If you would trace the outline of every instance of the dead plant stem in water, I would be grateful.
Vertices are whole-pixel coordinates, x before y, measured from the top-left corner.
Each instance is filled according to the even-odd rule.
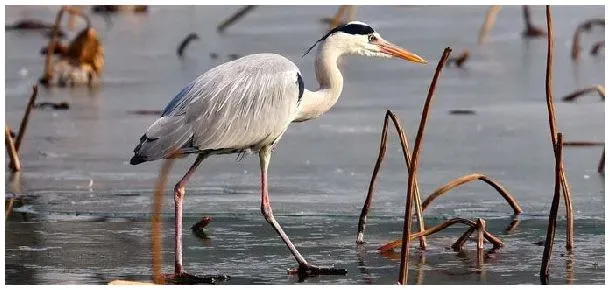
[[[9,154],[10,161],[9,161],[12,166],[9,166],[11,172],[17,172],[21,170],[21,166],[18,154],[15,148],[15,146],[12,138],[10,132],[8,125],[5,125],[5,147]]]
[[[363,238],[367,215],[372,201],[375,183],[377,177],[387,149],[387,141],[388,119],[391,119],[399,136],[404,159],[408,170],[411,162],[411,158],[408,146],[408,141],[406,136],[397,117],[389,110],[387,110],[382,131],[379,154],[374,168],[365,202],[360,215],[358,227],[357,241],[358,245],[364,243]],[[420,193],[417,181],[414,182],[415,190],[415,204],[419,227],[420,231],[426,230],[423,218]],[[427,246],[425,237],[420,237],[420,247],[424,250]]]
[[[548,112],[549,124],[553,150],[557,150],[557,130],[556,125],[555,110],[553,102],[552,81],[553,62],[554,40],[553,24],[550,6],[546,5],[547,27],[548,32],[547,39],[548,44],[547,51],[546,83],[546,97]],[[563,168],[561,171],[561,185],[565,202],[566,214],[566,249],[571,250],[573,247],[573,226],[574,221],[573,212],[570,189]]]
[[[438,78],[451,52],[451,48],[448,47],[444,49],[442,56],[437,65],[435,73],[429,88],[428,95],[422,111],[422,116],[416,137],[409,171],[409,175],[403,229],[400,270],[399,275],[399,283],[403,285],[407,283],[409,243],[411,224],[411,209],[415,191],[414,184],[417,174],[417,167],[423,134],[429,112],[432,99],[435,91]]]
[[[453,180],[449,182],[445,185],[437,189],[432,193],[428,197],[422,204],[422,209],[425,210],[430,204],[434,200],[450,190],[464,184],[475,180],[479,180],[483,181],[493,187],[507,202],[513,210],[515,215],[518,215],[523,212],[521,208],[515,198],[503,187],[500,184],[486,176],[478,173],[473,173]]]
[[[549,280],[549,264],[552,251],[555,234],[556,224],[560,197],[561,177],[561,172],[563,169],[561,165],[562,161],[562,142],[559,141],[555,153],[556,162],[555,165],[555,188],[549,216],[549,220],[545,244],[540,272],[541,284],[548,284]],[[557,139],[560,141],[563,139],[562,134],[558,133]]]

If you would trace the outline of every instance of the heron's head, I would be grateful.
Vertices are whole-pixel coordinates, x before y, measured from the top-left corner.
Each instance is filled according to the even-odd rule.
[[[397,57],[412,62],[424,64],[428,62],[421,57],[383,39],[371,26],[359,21],[352,21],[336,27],[330,31],[313,45],[306,53],[307,53],[320,42],[323,47],[338,50],[340,54],[352,54],[388,58]]]

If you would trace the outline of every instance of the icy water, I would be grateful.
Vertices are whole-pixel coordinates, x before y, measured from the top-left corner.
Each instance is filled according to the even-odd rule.
[[[411,251],[409,284],[539,284],[538,276],[545,235],[554,184],[554,159],[550,143],[545,96],[546,39],[522,40],[521,7],[504,6],[485,46],[477,47],[476,40],[487,6],[439,7],[364,6],[358,9],[357,18],[370,24],[388,39],[428,59],[426,67],[396,60],[374,59],[353,56],[345,58],[342,69],[346,83],[339,103],[318,120],[292,125],[275,150],[270,167],[270,196],[275,216],[304,256],[314,264],[347,268],[346,276],[323,276],[306,279],[303,283],[348,284],[395,284],[400,262],[397,256],[381,256],[375,248],[401,235],[407,177],[397,137],[390,132],[390,143],[367,224],[364,248],[355,247],[357,222],[377,154],[380,132],[386,108],[398,114],[412,143],[433,71],[444,47],[451,46],[455,55],[468,48],[473,53],[465,69],[446,68],[441,76],[424,138],[418,178],[424,196],[452,179],[477,171],[498,181],[515,196],[524,210],[514,231],[504,230],[513,220],[512,211],[487,184],[474,182],[453,190],[435,201],[424,213],[428,227],[453,217],[486,219],[489,230],[507,245],[487,258],[480,268],[476,266],[476,244],[470,240],[459,254],[448,248],[466,228],[458,225],[428,238],[428,251]],[[5,222],[5,283],[10,284],[104,284],[115,279],[144,280],[151,279],[150,220],[153,188],[161,161],[134,166],[127,164],[137,140],[155,117],[128,114],[128,110],[161,109],[184,84],[207,69],[228,60],[228,55],[275,51],[295,61],[302,70],[307,88],[316,89],[312,55],[301,58],[303,51],[324,34],[326,27],[318,19],[334,15],[337,7],[259,7],[221,35],[216,34],[216,25],[238,7],[153,7],[148,15],[122,15],[114,17],[109,27],[99,15],[90,16],[106,47],[106,69],[99,89],[41,89],[38,101],[70,102],[68,111],[34,111],[22,149],[23,173],[14,177],[5,170],[5,191],[29,196]],[[207,159],[187,187],[184,224],[184,266],[191,274],[227,274],[233,278],[226,284],[288,284],[301,282],[285,270],[297,266],[286,247],[260,214],[258,157],[251,155],[238,162],[235,155]],[[556,241],[551,266],[551,284],[604,284],[604,276],[604,177],[595,171],[602,147],[565,147],[564,156],[566,171],[573,195],[575,218],[575,249],[571,255],[565,251],[565,220],[561,204]],[[604,56],[588,56],[590,44],[605,37],[599,27],[582,37],[583,55],[577,65],[569,57],[572,32],[586,18],[605,17],[602,6],[553,7],[556,40],[554,82],[558,127],[567,140],[604,141],[604,104],[595,96],[587,96],[574,103],[560,103],[559,98],[576,89],[604,82]],[[37,51],[48,42],[38,33],[7,32],[5,72],[6,120],[14,128],[18,127],[31,87],[42,71],[43,59]],[[194,159],[176,161],[164,198],[163,235],[164,272],[173,271],[173,186]],[[6,23],[28,17],[52,21],[57,7],[6,7]],[[191,31],[202,37],[187,48],[182,61],[174,53],[179,42]],[[205,240],[194,235],[189,228],[203,216],[212,216]],[[544,7],[531,8],[535,24],[545,28]],[[450,115],[452,109],[475,109],[475,115]]]

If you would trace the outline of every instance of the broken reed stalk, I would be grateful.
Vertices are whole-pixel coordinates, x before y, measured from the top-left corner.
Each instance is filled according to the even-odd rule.
[[[549,221],[547,231],[540,272],[541,284],[548,284],[549,280],[549,264],[552,251],[555,234],[557,216],[560,196],[561,178],[563,169],[562,166],[562,142],[558,142],[555,150],[555,157],[556,161],[555,166],[555,184],[554,193],[549,216]],[[562,133],[558,133],[557,139],[561,141],[563,138]]]
[[[604,146],[605,144],[605,142],[595,141],[564,141],[563,144],[563,146]]]
[[[459,223],[464,224],[475,229],[477,229],[476,223],[470,220],[462,218],[456,217],[442,223],[433,227],[427,229],[410,235],[410,240],[418,238],[422,236],[429,236],[436,233],[441,231],[455,224]],[[398,239],[390,242],[378,248],[378,252],[382,253],[390,251],[404,244],[402,240]],[[485,231],[484,234],[485,239],[492,244],[494,248],[500,248],[504,246],[504,243],[500,239]]]
[[[478,44],[481,45],[486,41],[489,32],[493,26],[496,18],[496,16],[500,10],[501,7],[497,5],[492,5],[487,11],[486,13],[485,20],[483,24],[480,29],[478,39]]]
[[[246,14],[256,8],[256,5],[246,5],[238,10],[238,11],[218,25],[217,28],[217,32],[222,33],[223,33],[226,28],[234,23],[241,18]]]
[[[411,163],[409,169],[409,174],[407,190],[407,194],[402,238],[403,242],[401,250],[401,260],[399,276],[399,283],[405,286],[407,282],[409,245],[409,240],[411,228],[411,215],[412,201],[414,198],[414,181],[416,180],[417,172],[417,168],[422,139],[425,126],[429,112],[432,99],[435,91],[438,78],[451,52],[451,47],[446,47],[443,52],[442,56],[437,65],[436,70],[429,88],[428,95],[424,104],[424,105],[418,131],[416,136]]]
[[[41,83],[45,84],[49,83],[51,79],[53,74],[52,65],[52,59],[54,52],[55,48],[58,44],[58,40],[57,40],[59,28],[63,14],[66,9],[66,6],[62,6],[56,15],[55,23],[52,30],[50,39],[47,48],[47,55],[45,61],[44,70],[44,74],[41,79]]]
[[[597,169],[598,173],[603,174],[605,171],[605,148],[604,151],[602,153],[600,160],[598,164],[598,168]]]
[[[476,229],[476,227],[473,227],[471,226],[461,235],[451,247],[454,251],[461,251],[463,247],[464,244],[467,240],[472,234]]]
[[[546,5],[547,28],[548,32],[547,39],[547,56],[546,79],[545,85],[546,89],[546,98],[548,111],[549,125],[553,149],[555,151],[557,148],[557,133],[555,115],[555,110],[553,102],[552,83],[553,58],[554,44],[554,38],[553,25],[550,5]],[[566,249],[570,251],[573,247],[573,236],[574,220],[570,189],[563,168],[563,164],[561,164],[562,168],[561,173],[561,186],[562,188],[566,211]]]
[[[375,183],[377,176],[384,158],[387,147],[387,141],[388,119],[391,119],[399,136],[404,159],[409,173],[411,158],[409,151],[407,138],[397,117],[389,110],[387,110],[385,115],[380,144],[379,154],[374,168],[365,202],[362,209],[358,225],[358,231],[356,243],[360,244],[364,243],[363,238],[367,215],[372,202]],[[415,189],[415,205],[419,228],[420,231],[424,230],[425,226],[422,212],[420,191],[416,179],[414,183]],[[427,244],[424,236],[420,240],[420,245],[421,249],[426,249]]]
[[[14,143],[15,150],[18,154],[21,144],[26,131],[29,120],[30,113],[35,103],[35,101],[38,91],[38,86],[34,84],[33,90],[27,105],[24,115],[20,124],[19,131]],[[11,160],[9,163],[9,168],[14,169],[14,165]]]
[[[17,172],[21,170],[21,166],[18,154],[15,148],[14,144],[13,139],[10,134],[10,130],[8,126],[9,125],[5,125],[5,147],[9,154],[10,161],[8,162],[14,166],[9,166],[11,172]]]
[[[522,34],[523,37],[530,38],[540,37],[545,35],[546,34],[542,29],[537,27],[532,23],[530,15],[529,6],[527,5],[523,5],[522,7],[523,15],[525,23],[525,29]]]
[[[17,152],[19,152],[21,144],[27,128],[31,111],[34,106],[36,97],[37,97],[38,91],[38,87],[39,86],[35,85],[32,88],[32,93],[28,102],[26,108],[24,115],[20,124],[19,131],[15,141],[15,148]]]
[[[164,284],[164,277],[162,274],[162,256],[161,252],[162,248],[162,232],[161,213],[163,205],[163,193],[167,183],[168,176],[175,159],[172,158],[164,160],[157,179],[153,196],[153,211],[151,224],[152,228],[152,260],[153,282],[156,284]]]
[[[518,215],[523,212],[521,208],[515,198],[503,187],[500,184],[486,176],[478,173],[473,173],[459,178],[457,178],[449,182],[445,185],[438,188],[432,193],[428,197],[422,204],[422,209],[425,210],[430,204],[434,200],[450,190],[464,184],[475,180],[479,180],[483,181],[493,187],[507,202],[514,211],[514,215]]]
[[[484,249],[484,234],[486,231],[486,223],[484,219],[480,218],[478,218],[476,223],[477,225],[477,230],[478,234],[477,239],[477,266],[479,267],[483,264],[484,260],[484,254],[485,256]]]
[[[602,101],[605,101],[605,87],[602,85],[597,85],[577,90],[562,98],[562,101],[567,102],[571,102],[575,101],[578,97],[595,92],[599,95]]]

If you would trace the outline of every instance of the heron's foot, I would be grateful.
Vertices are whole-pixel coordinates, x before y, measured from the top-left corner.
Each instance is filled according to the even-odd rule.
[[[190,285],[199,284],[216,284],[220,282],[223,282],[231,278],[227,275],[210,275],[198,276],[190,274],[185,272],[182,272],[178,274],[165,274],[164,279],[166,284]]]
[[[300,278],[311,277],[321,275],[343,275],[347,274],[347,269],[342,269],[330,267],[320,267],[314,266],[310,264],[302,264],[296,269],[291,269],[288,271],[290,275],[298,274]]]

